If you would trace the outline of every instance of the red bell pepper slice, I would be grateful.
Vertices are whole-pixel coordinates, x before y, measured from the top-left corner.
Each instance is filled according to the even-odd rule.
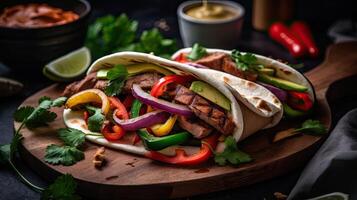
[[[145,154],[145,156],[154,160],[160,161],[166,163],[180,165],[184,165],[188,166],[195,165],[202,163],[208,160],[213,154],[212,150],[216,147],[219,136],[219,134],[212,134],[202,140],[200,151],[196,154],[187,156],[185,150],[179,148],[175,150],[177,155],[173,156],[168,156],[155,151],[149,151],[149,152]]]
[[[89,112],[88,111],[84,111],[83,116],[84,121],[85,119],[86,124],[88,124]]]
[[[293,108],[299,110],[304,111],[308,111],[313,107],[313,103],[308,94],[308,93],[292,91],[288,91],[288,105]]]
[[[187,58],[187,54],[186,53],[182,53],[180,54],[179,55],[179,56],[175,58],[175,61],[182,63],[186,63],[189,62]]]
[[[102,130],[102,133],[104,137],[105,138],[109,141],[113,141],[121,139],[125,134],[124,128],[123,130],[119,125],[116,125],[112,126],[108,124],[109,125],[105,125]]]
[[[129,115],[127,111],[125,106],[124,105],[118,98],[114,97],[108,97],[110,102],[110,104],[113,109],[117,109],[117,110],[116,114],[118,118],[123,119],[129,119]]]
[[[130,110],[132,104],[135,98],[130,94],[126,96],[123,101],[122,104],[125,106],[126,110]]]
[[[164,93],[166,87],[169,83],[173,83],[184,84],[194,79],[192,76],[174,75],[169,75],[164,77],[159,79],[159,80],[152,88],[150,94],[154,97],[158,97]]]
[[[269,29],[269,34],[271,38],[277,42],[282,45],[287,49],[289,50],[290,54],[294,57],[299,57],[303,56],[306,52],[306,48],[304,44],[299,40],[299,38],[294,35],[284,24],[280,22],[276,22],[271,25]]]
[[[310,56],[313,57],[317,57],[319,53],[319,51],[315,43],[310,29],[308,25],[304,22],[300,21],[295,21],[290,27],[291,32],[293,32],[307,48],[307,50]]]

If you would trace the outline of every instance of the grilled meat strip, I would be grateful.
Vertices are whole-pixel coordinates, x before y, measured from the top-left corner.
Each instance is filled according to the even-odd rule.
[[[67,86],[62,94],[64,96],[69,97],[76,93],[77,93],[84,90],[93,88],[96,84],[97,81],[96,76],[96,72],[95,72],[88,75],[83,79],[79,81],[74,82],[68,85]]]
[[[151,73],[145,73],[137,75],[130,77],[127,79],[123,88],[123,92],[126,93],[131,93],[131,91],[133,84],[138,84],[143,90],[147,90],[152,88],[155,83],[162,77],[160,74],[153,72],[149,72]]]
[[[176,91],[176,96],[173,98],[176,102],[187,105],[193,111],[196,116],[222,133],[226,135],[232,134],[233,130],[234,132],[235,125],[230,114],[225,111],[217,106],[213,103],[198,95],[182,85],[178,85]]]
[[[109,80],[98,80],[96,77],[96,72],[95,72],[88,75],[83,79],[79,81],[74,82],[68,85],[65,89],[62,95],[68,97],[72,96],[72,95],[84,90],[89,89],[95,88],[96,89],[104,90],[108,84]],[[130,77],[126,80],[123,88],[123,92],[126,93],[131,93],[131,89],[133,85],[134,84],[138,84],[144,89],[150,89],[161,77],[162,76],[157,73],[143,73],[145,74],[141,74]]]
[[[208,125],[196,117],[190,118],[179,116],[178,118],[178,122],[181,128],[191,133],[194,137],[199,139],[207,136],[214,130]]]
[[[258,76],[254,73],[248,71],[244,71],[244,72],[237,68],[236,64],[235,63],[228,54],[227,54],[220,52],[215,52],[217,53],[212,53],[207,56],[195,61],[195,63],[200,64],[209,68],[221,71],[223,71],[241,78],[246,79],[252,81],[256,81],[257,77]]]

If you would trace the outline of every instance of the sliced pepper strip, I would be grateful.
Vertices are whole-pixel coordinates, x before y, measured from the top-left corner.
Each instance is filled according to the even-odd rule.
[[[288,91],[289,96],[288,97],[288,105],[293,108],[302,111],[308,111],[313,107],[313,103],[308,93],[292,91]]]
[[[145,130],[142,129],[137,131],[138,134],[142,140],[144,145],[148,150],[152,150],[156,151],[161,150],[167,147],[175,145],[181,144],[190,138],[191,134],[187,132],[182,132],[162,137],[156,137],[152,135]]]
[[[201,145],[200,151],[196,154],[188,156],[186,154],[185,150],[183,149],[178,148],[174,151],[176,151],[176,155],[174,156],[168,156],[155,151],[149,151],[149,152],[145,154],[145,156],[154,160],[160,161],[166,163],[178,165],[184,165],[188,166],[195,165],[202,163],[206,161],[210,158],[213,153],[212,150],[215,149],[219,135],[217,134],[212,134],[202,140]]]
[[[165,90],[165,88],[168,84],[173,83],[184,84],[191,80],[194,80],[192,76],[173,75],[169,75],[159,79],[159,80],[152,88],[151,93],[150,91],[151,96],[156,97],[158,97],[162,95]],[[177,116],[171,116],[166,122],[162,124],[158,124],[152,127],[151,126],[151,131],[154,135],[158,136],[162,136],[166,135],[170,133],[177,119]],[[147,111],[148,112],[152,111],[152,107],[148,106]]]
[[[113,109],[117,109],[117,110],[116,114],[118,118],[123,119],[129,119],[129,115],[127,111],[125,106],[121,102],[118,98],[114,97],[108,97],[108,98],[110,102],[110,104]]]
[[[102,130],[102,133],[105,139],[107,139],[109,141],[113,141],[121,139],[125,134],[124,128],[123,130],[119,125],[115,125],[111,127],[110,125],[106,125]]]

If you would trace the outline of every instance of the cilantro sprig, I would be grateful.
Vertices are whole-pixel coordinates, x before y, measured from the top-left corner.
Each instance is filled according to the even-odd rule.
[[[139,38],[136,38],[138,27],[138,22],[134,20],[130,20],[125,14],[121,14],[120,16],[116,17],[112,15],[109,15],[98,18],[94,23],[90,25],[87,32],[86,45],[90,50],[92,55],[95,59],[111,53],[122,51],[134,51],[148,53],[153,53],[156,55],[169,58],[171,54],[175,52],[177,49],[176,41],[171,39],[167,39],[155,28],[143,31]]]
[[[224,144],[225,142],[225,147],[224,151],[220,153],[216,153],[214,159],[217,164],[222,166],[227,164],[227,162],[228,162],[233,165],[238,165],[244,163],[246,163],[252,161],[252,159],[249,155],[238,149],[237,144],[233,137],[231,136],[229,136],[225,139]]]
[[[65,174],[65,175],[60,176],[47,188],[43,191],[41,198],[41,200],[79,200],[82,198],[76,194],[77,183],[75,181],[73,177],[69,174]]]
[[[188,56],[186,57],[192,61],[195,61],[207,55],[208,53],[206,49],[207,48],[205,48],[199,44],[197,43],[195,43],[192,48],[192,50]]]
[[[294,136],[302,133],[310,135],[316,135],[318,136],[327,133],[327,129],[325,125],[323,124],[318,120],[316,120],[308,119],[302,123],[301,127],[297,128],[292,128],[285,130],[279,131],[281,132],[276,133],[273,139],[273,142],[275,142]]]
[[[237,50],[233,50],[231,54],[231,56],[232,60],[236,63],[236,67],[241,70],[244,71],[255,71],[264,68],[264,66],[258,63],[257,62],[257,58],[254,54],[250,53],[243,53]]]
[[[23,138],[21,131],[24,127],[31,128],[35,128],[46,125],[51,122],[57,117],[56,113],[49,110],[53,107],[59,107],[63,106],[66,100],[66,97],[62,97],[52,100],[48,97],[43,97],[39,99],[38,106],[36,107],[29,106],[25,106],[21,107],[15,111],[14,116],[14,120],[17,122],[21,122],[20,126],[16,129],[12,140],[10,144],[5,144],[0,146],[0,164],[9,164],[10,166],[16,173],[23,182],[31,188],[36,191],[43,191],[43,188],[37,186],[28,181],[17,168],[14,164],[13,160],[18,149],[19,144]]]
[[[109,80],[109,84],[107,85],[105,89],[105,93],[109,96],[113,96],[118,95],[121,93],[122,88],[124,85],[125,81],[129,74],[125,66],[123,65],[117,64],[107,72],[106,78]]]
[[[64,145],[60,146],[61,145],[52,144],[48,146],[47,145],[45,156],[45,161],[53,165],[58,165],[60,164],[65,166],[69,166],[74,164],[84,159],[84,152],[79,149],[81,146],[85,141],[85,133],[77,129],[71,128],[63,128],[58,130],[58,134],[60,139],[63,141]]]

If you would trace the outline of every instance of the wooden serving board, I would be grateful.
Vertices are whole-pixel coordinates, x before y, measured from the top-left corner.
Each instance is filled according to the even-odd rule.
[[[271,142],[272,137],[277,131],[300,125],[301,121],[284,121],[274,128],[260,132],[247,139],[240,144],[241,148],[254,158],[253,162],[236,167],[228,166],[221,167],[216,165],[212,161],[199,166],[189,167],[181,167],[164,164],[141,157],[109,149],[106,150],[107,164],[102,170],[97,170],[91,162],[98,145],[87,142],[84,149],[85,159],[74,165],[67,167],[50,165],[44,162],[44,155],[47,145],[54,143],[61,144],[56,135],[56,129],[64,127],[62,116],[62,109],[54,109],[59,118],[48,127],[22,131],[24,138],[22,144],[21,153],[23,158],[31,168],[47,179],[52,180],[58,175],[68,173],[72,174],[78,182],[79,193],[88,198],[105,199],[151,199],[162,199],[184,197],[232,188],[259,182],[288,172],[305,164],[322,142],[324,138],[307,135],[302,135],[284,140],[276,143]],[[327,52],[325,61],[319,66],[305,74],[315,87],[318,105],[313,118],[321,120],[326,126],[331,127],[331,115],[326,96],[327,89],[331,83],[345,77],[357,74],[357,42],[355,43],[343,43],[331,46]],[[63,88],[57,85],[53,85],[28,98],[22,105],[36,105],[39,98],[45,95],[55,98],[61,94]],[[15,122],[15,126],[20,125]]]

